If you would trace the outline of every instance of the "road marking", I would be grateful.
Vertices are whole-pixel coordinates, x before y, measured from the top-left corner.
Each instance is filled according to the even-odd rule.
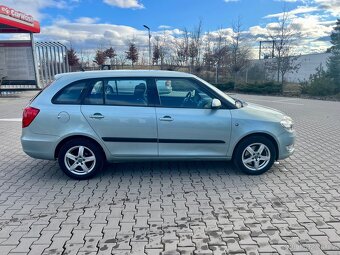
[[[0,121],[9,122],[20,122],[23,120],[20,118],[2,118],[4,119],[0,119]]]
[[[288,99],[282,99],[276,101],[278,102],[283,102],[287,101],[296,100],[296,98],[292,98]]]
[[[253,99],[246,99],[249,101],[255,101],[266,102],[275,103],[286,104],[297,105],[301,105],[301,106],[305,104],[296,103],[293,103],[284,101],[284,102],[280,100],[278,101],[269,100]]]

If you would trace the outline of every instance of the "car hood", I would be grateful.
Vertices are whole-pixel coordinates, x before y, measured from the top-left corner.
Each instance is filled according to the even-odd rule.
[[[281,121],[282,119],[286,114],[278,110],[268,107],[256,104],[250,103],[246,103],[243,107],[239,109],[240,111],[249,116],[249,115],[256,118],[261,119],[268,121]]]

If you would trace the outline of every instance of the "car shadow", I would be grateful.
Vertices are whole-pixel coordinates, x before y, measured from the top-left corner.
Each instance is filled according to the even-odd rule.
[[[131,175],[135,177],[137,176],[150,177],[161,176],[164,178],[178,175],[183,177],[186,176],[200,175],[202,177],[206,177],[210,175],[226,175],[233,176],[242,174],[231,162],[221,161],[147,161],[143,162],[130,162],[107,164],[106,166],[98,176],[100,178]]]
[[[248,175],[237,169],[235,165],[229,161],[145,161],[141,162],[130,162],[106,164],[102,171],[97,174],[92,178],[84,181],[93,182],[97,183],[103,180],[108,180],[112,183],[129,180],[133,185],[137,185],[142,180],[148,180],[152,182],[157,179],[162,180],[182,181],[195,180],[199,180],[203,181],[209,179],[213,181],[220,180],[227,182],[248,182],[247,186],[251,182],[260,183],[268,175],[277,175],[281,172],[278,166],[273,165],[272,169],[262,175],[256,176]],[[57,162],[46,161],[42,160],[36,160],[34,166],[30,167],[30,181],[37,180],[52,184],[56,182],[80,182],[72,179],[62,172]],[[134,180],[138,183],[133,184]]]

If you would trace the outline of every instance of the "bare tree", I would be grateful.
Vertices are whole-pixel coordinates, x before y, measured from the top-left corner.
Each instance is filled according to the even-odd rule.
[[[227,67],[229,71],[232,75],[234,82],[237,83],[238,81],[238,74],[244,69],[245,69],[249,61],[249,56],[250,48],[245,41],[245,40],[242,36],[242,26],[240,16],[237,21],[233,23],[232,28],[232,41],[230,47],[231,50],[230,55],[230,61]]]
[[[124,65],[126,64],[126,55],[124,54],[118,54],[117,57],[117,65],[120,65],[122,69],[123,67],[124,69]]]
[[[197,49],[198,54],[197,55],[196,61],[196,65],[199,65],[202,57],[202,29],[203,23],[201,19],[200,19],[198,24],[195,30],[194,37],[195,42]]]
[[[155,36],[154,38],[155,42],[153,46],[153,64],[159,65],[159,59],[160,61],[162,66],[164,59],[164,51],[162,43],[161,45],[161,40],[160,36]]]
[[[219,29],[218,32],[217,41],[216,39],[215,45],[213,49],[213,57],[215,64],[215,82],[218,83],[219,81],[219,77],[221,66],[225,65],[226,66],[227,65],[229,61],[228,54],[229,52],[223,29]]]
[[[278,22],[275,26],[268,29],[268,33],[270,38],[273,42],[274,48],[274,60],[267,60],[267,67],[274,72],[276,72],[277,78],[277,82],[284,83],[284,79],[286,74],[292,72],[297,72],[301,65],[297,61],[298,56],[293,56],[293,51],[294,42],[301,36],[296,28],[292,23],[292,19],[284,6],[283,14],[279,18]]]
[[[198,68],[197,68],[200,64],[201,57],[202,37],[202,21],[200,20],[198,24],[190,35],[188,39],[188,55],[190,66],[190,72],[193,72],[194,67],[195,68],[197,72]]]
[[[214,60],[212,44],[213,44],[212,39],[212,37],[210,33],[208,32],[206,35],[204,48],[203,59],[203,64],[208,71],[210,71],[214,65],[215,64]]]
[[[176,40],[176,55],[177,63],[182,66],[187,64],[189,56],[189,33],[187,29],[185,27],[183,30],[183,37]]]
[[[188,52],[188,56],[190,60],[190,71],[191,73],[193,69],[195,64],[195,61],[198,55],[198,49],[195,41],[192,37],[189,44]]]

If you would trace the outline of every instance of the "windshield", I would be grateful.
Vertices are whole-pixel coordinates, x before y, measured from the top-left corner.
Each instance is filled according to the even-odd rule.
[[[235,104],[237,100],[238,99],[235,99],[229,96],[214,86],[202,79],[198,77],[197,78],[198,80],[206,85],[213,90],[219,95],[227,100],[232,104],[235,105]]]

